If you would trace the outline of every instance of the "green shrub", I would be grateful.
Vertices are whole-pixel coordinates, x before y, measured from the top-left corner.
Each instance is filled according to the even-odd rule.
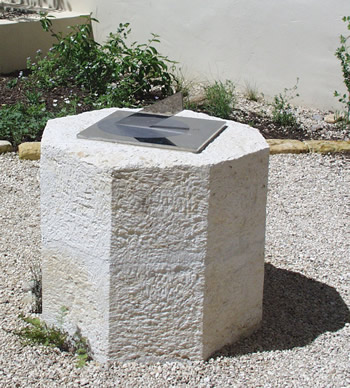
[[[97,109],[107,107],[134,107],[141,104],[146,100],[165,97],[173,93],[173,84],[176,78],[169,70],[168,65],[174,66],[174,62],[159,54],[153,44],[159,42],[157,35],[153,34],[147,44],[139,44],[135,42],[128,46],[125,41],[130,33],[129,24],[120,24],[116,34],[110,34],[106,44],[101,45],[93,39],[91,21],[98,21],[90,17],[82,25],[70,27],[70,33],[65,36],[60,33],[55,33],[52,28],[52,22],[48,16],[42,14],[41,21],[42,27],[56,38],[56,42],[44,58],[39,50],[34,62],[29,59],[27,64],[30,74],[26,79],[20,77],[21,88],[25,93],[24,102],[0,107],[0,139],[8,140],[15,146],[25,141],[40,140],[45,126],[48,119],[72,114],[76,114],[78,102]],[[69,105],[63,102],[55,107],[47,106],[43,100],[43,92],[60,87],[70,87],[84,96],[84,100],[78,101],[78,97],[70,98]],[[7,83],[9,88],[16,87],[19,82],[18,78]]]
[[[225,119],[231,118],[230,117],[235,104],[235,96],[234,92],[235,88],[232,82],[226,79],[225,83],[215,81],[215,83],[206,87],[204,91],[205,93],[206,102],[204,105],[204,109],[211,115]]]
[[[285,88],[283,93],[281,93],[278,95],[274,96],[272,115],[272,118],[274,123],[283,127],[298,127],[298,122],[293,109],[290,103],[291,100],[300,95],[296,92],[297,88],[298,80],[297,78],[297,83],[291,88]]]
[[[350,121],[350,49],[348,45],[347,46],[347,42],[350,38],[350,35],[346,37],[341,34],[340,39],[341,46],[336,50],[335,56],[340,60],[344,81],[345,87],[346,85],[347,92],[342,95],[336,91],[334,93],[335,97],[339,97],[339,102],[345,105],[345,119],[348,124]],[[347,29],[350,30],[350,16],[346,17],[343,17],[343,21],[347,23]]]
[[[174,62],[159,54],[153,43],[159,43],[158,36],[153,33],[147,44],[139,44],[135,42],[128,46],[125,41],[130,33],[129,23],[120,24],[116,33],[110,33],[107,42],[102,46],[93,39],[91,21],[98,21],[89,16],[83,25],[70,27],[71,31],[66,37],[61,33],[55,33],[52,28],[52,21],[46,16],[42,16],[41,21],[42,27],[58,40],[44,58],[39,52],[34,62],[28,61],[28,67],[32,73],[29,78],[30,87],[49,89],[59,86],[69,86],[74,85],[89,91],[91,100],[97,106],[128,106],[135,105],[141,101],[149,99],[153,92],[161,99],[173,93],[172,88],[175,78],[169,69],[168,65],[174,66]]]

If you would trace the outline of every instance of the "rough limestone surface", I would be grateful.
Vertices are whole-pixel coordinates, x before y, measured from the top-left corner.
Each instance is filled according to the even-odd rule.
[[[9,141],[1,140],[0,141],[0,154],[3,153],[7,152],[11,152],[12,150],[12,146],[10,142]]]
[[[41,143],[39,142],[27,142],[19,145],[18,149],[19,157],[20,159],[35,160],[39,160],[40,158],[41,152],[40,147],[41,149]]]
[[[119,360],[158,361],[174,359],[203,360],[225,345],[249,334],[259,326],[262,316],[265,220],[269,147],[258,131],[246,125],[227,121],[227,128],[199,154],[146,147],[78,139],[76,134],[111,113],[116,109],[107,109],[48,121],[42,141],[41,172],[41,212],[43,251],[43,316],[46,322],[63,325],[69,331],[79,330],[87,337],[97,361]],[[182,110],[178,115],[211,119],[207,115]],[[67,311],[62,316],[61,307]]]

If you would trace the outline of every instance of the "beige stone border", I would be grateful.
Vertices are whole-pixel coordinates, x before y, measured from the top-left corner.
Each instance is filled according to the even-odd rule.
[[[11,143],[9,141],[1,140],[0,141],[0,154],[3,153],[7,152],[11,152],[13,148],[12,147]]]
[[[40,159],[41,149],[41,143],[39,142],[27,142],[19,145],[18,150],[20,160],[21,159],[34,160],[38,160]]]
[[[287,140],[277,139],[268,139],[267,142],[270,147],[270,154],[286,154],[291,153],[295,154],[312,152],[319,153],[327,153],[350,152],[350,141],[340,141],[318,140],[312,140],[304,141],[285,139]],[[41,142],[28,142],[20,144],[18,150],[20,159],[36,160],[40,159],[40,150]],[[7,142],[0,143],[0,153],[12,151],[11,143]]]
[[[267,142],[270,147],[270,154],[278,154],[285,153],[283,154],[291,153],[295,154],[312,152],[319,153],[331,153],[346,152],[350,152],[350,141],[340,141],[318,140],[310,140],[304,141],[285,139],[287,140],[275,139],[268,139]]]

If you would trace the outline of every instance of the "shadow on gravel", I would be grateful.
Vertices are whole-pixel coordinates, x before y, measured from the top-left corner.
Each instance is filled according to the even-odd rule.
[[[350,322],[350,311],[336,289],[325,284],[306,277],[301,274],[277,268],[270,264],[265,264],[265,278],[262,327],[249,337],[229,346],[225,347],[213,356],[233,356],[262,351],[290,349],[304,346],[310,343],[321,334],[328,331],[335,332],[344,327],[345,323]]]

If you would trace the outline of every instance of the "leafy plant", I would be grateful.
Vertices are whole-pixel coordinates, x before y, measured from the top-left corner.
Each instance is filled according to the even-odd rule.
[[[77,366],[82,367],[91,359],[89,346],[87,341],[81,334],[79,328],[72,337],[66,332],[59,328],[53,326],[49,326],[38,318],[26,317],[21,314],[20,318],[29,325],[13,333],[22,338],[24,345],[42,345],[52,347],[56,347],[63,351],[76,353],[77,357]],[[62,317],[67,310],[63,308],[61,308]]]
[[[204,89],[206,101],[204,105],[204,109],[211,115],[225,119],[229,118],[231,114],[235,104],[235,88],[232,81],[226,80],[225,83],[215,81],[215,83],[208,86]]]
[[[7,87],[10,89],[14,88],[17,84],[18,83],[18,79],[16,78],[14,78],[7,83]]]
[[[40,99],[42,99],[42,93],[38,92],[40,91],[32,90],[27,90],[26,89],[25,94],[30,105],[31,104],[40,104],[40,102],[44,102]]]
[[[0,138],[12,142],[14,146],[16,146],[25,141],[32,141],[40,139],[43,130],[46,124],[47,120],[54,117],[54,115],[46,110],[45,103],[31,104],[17,103],[15,104],[2,106],[0,110]]]
[[[341,95],[339,92],[335,91],[334,94],[335,97],[339,97],[339,102],[345,105],[345,111],[346,109],[345,119],[348,124],[350,121],[350,48],[347,44],[348,40],[350,39],[350,35],[346,36],[340,35],[340,47],[336,51],[335,55],[340,61],[345,85],[348,92]],[[346,17],[343,17],[343,21],[347,23],[347,29],[350,30],[350,16]]]
[[[50,33],[57,41],[44,58],[40,51],[34,62],[28,61],[28,67],[32,73],[29,78],[30,88],[37,87],[47,89],[51,89],[58,86],[67,86],[74,85],[89,91],[91,100],[96,107],[103,106],[131,106],[154,95],[161,98],[173,93],[172,86],[176,77],[169,70],[168,65],[174,66],[174,62],[159,54],[154,44],[160,42],[158,35],[153,34],[146,44],[138,44],[134,41],[129,47],[125,42],[131,31],[128,23],[120,24],[116,33],[110,33],[107,41],[103,46],[93,39],[91,21],[99,22],[95,19],[87,16],[86,23],[76,26],[70,27],[70,33],[65,36],[61,33],[55,33],[52,28],[52,20],[48,17],[42,14],[41,23],[43,28]]]
[[[300,95],[296,93],[297,85],[299,80],[298,78],[296,84],[291,88],[285,88],[283,93],[281,93],[278,95],[274,96],[272,115],[273,122],[283,127],[298,127],[298,122],[293,109],[290,103],[291,100]]]

